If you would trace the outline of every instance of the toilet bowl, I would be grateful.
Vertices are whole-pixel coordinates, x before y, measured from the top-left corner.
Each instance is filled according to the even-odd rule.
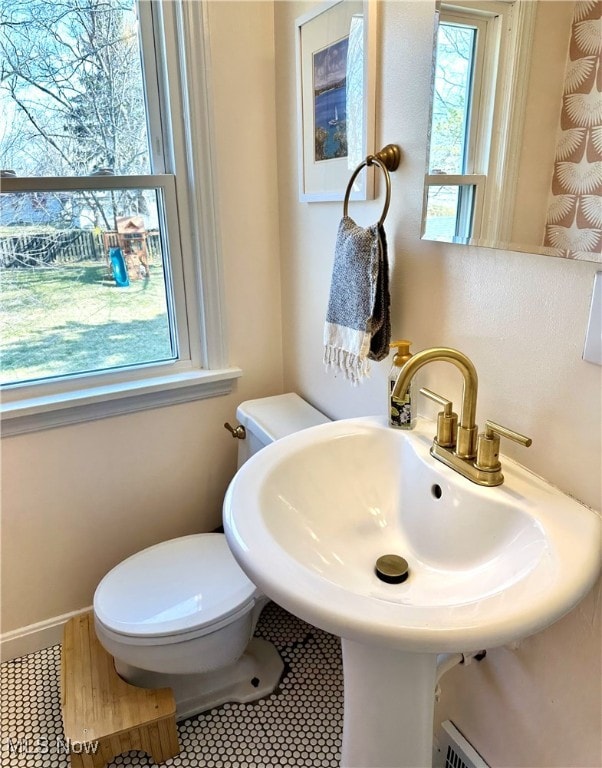
[[[223,533],[204,533],[180,537],[157,544],[133,555],[114,567],[99,583],[94,596],[94,613],[96,632],[100,643],[114,657],[116,670],[121,677],[132,684],[150,688],[171,687],[176,701],[176,718],[181,719],[230,701],[246,702],[266,696],[276,688],[283,670],[283,663],[273,644],[252,636],[260,614],[268,600],[244,573],[230,552]],[[289,394],[243,403],[237,410],[237,417],[246,430],[246,439],[239,442],[239,465],[269,442],[303,428],[328,421],[326,417],[296,395]]]

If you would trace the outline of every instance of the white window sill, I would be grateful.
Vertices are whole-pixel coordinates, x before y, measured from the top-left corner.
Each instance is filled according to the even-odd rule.
[[[232,391],[234,380],[243,374],[240,368],[226,368],[215,370],[200,370],[144,379],[123,383],[92,387],[12,402],[0,403],[0,416],[2,437],[22,434],[92,420],[227,394]]]

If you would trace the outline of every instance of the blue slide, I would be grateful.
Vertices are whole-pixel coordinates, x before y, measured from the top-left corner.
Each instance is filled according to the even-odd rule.
[[[111,247],[109,253],[113,277],[114,277],[117,287],[128,287],[130,283],[124,258],[121,249],[118,247]]]

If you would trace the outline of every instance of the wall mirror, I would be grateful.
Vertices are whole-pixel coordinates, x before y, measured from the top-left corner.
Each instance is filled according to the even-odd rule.
[[[602,262],[602,38],[600,32],[602,4],[594,0],[450,0],[437,0],[433,65],[431,116],[425,180],[422,238],[427,239]]]

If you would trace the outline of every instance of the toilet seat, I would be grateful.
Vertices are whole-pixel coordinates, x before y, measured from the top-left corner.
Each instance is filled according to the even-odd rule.
[[[223,534],[196,534],[166,541],[139,552],[117,565],[101,581],[94,596],[94,614],[106,632],[120,642],[141,645],[156,645],[186,641],[212,632],[234,621],[252,608],[260,593],[238,565],[231,553]]]

